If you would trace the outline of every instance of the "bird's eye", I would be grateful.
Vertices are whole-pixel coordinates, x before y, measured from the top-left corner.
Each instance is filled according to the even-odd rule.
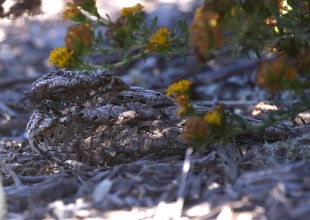
[[[52,93],[52,96],[55,98],[61,98],[66,96],[67,92],[64,88],[59,88],[55,89]]]

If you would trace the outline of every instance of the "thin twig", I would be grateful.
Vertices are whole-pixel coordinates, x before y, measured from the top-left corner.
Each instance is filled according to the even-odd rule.
[[[10,79],[12,78],[6,79],[1,79],[0,86],[1,90],[2,89],[6,87],[11,87],[15,85],[15,84],[24,83],[31,83],[35,81],[38,77],[28,77],[26,78],[20,78]]]
[[[174,220],[180,219],[181,217],[184,203],[185,191],[187,183],[186,179],[190,169],[190,155],[192,154],[193,150],[193,148],[188,148],[185,154],[185,157],[182,170],[180,183],[179,188],[177,194],[177,201],[175,207],[176,207],[175,211],[175,215],[173,217]]]
[[[16,117],[18,114],[8,106],[4,103],[0,101],[0,111],[1,111],[6,114],[10,116]]]
[[[223,79],[233,75],[241,74],[248,70],[251,70],[255,68],[259,63],[259,61],[255,60],[253,61],[241,61],[231,65],[225,66],[221,68],[204,72],[196,75],[193,78],[197,81],[208,83]]]
[[[24,130],[27,124],[27,120],[18,118],[14,119],[8,120],[0,120],[0,132],[7,132],[15,130]]]
[[[217,104],[222,104],[231,106],[240,105],[253,105],[257,104],[257,103],[262,100],[214,100],[210,101],[197,101],[193,102],[194,104],[208,106],[213,106]]]
[[[17,187],[22,185],[22,183],[20,179],[16,173],[11,169],[11,167],[4,162],[4,158],[3,157],[0,161],[0,165],[2,168],[3,169],[11,176],[15,184],[16,187],[17,185]]]
[[[224,203],[214,207],[207,213],[203,215],[199,216],[199,213],[197,213],[197,217],[191,218],[194,219],[198,219],[196,220],[205,219],[215,219],[214,217],[219,215],[221,212],[225,207],[229,207],[230,209],[234,209],[238,208],[245,207],[245,206],[250,204],[250,202],[247,197],[242,197],[240,200],[228,202]]]

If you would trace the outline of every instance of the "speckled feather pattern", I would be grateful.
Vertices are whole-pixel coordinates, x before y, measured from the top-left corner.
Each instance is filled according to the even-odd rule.
[[[58,158],[63,161],[74,160],[82,162],[92,166],[99,166],[126,163],[142,158],[150,154],[167,156],[172,155],[182,155],[187,146],[180,134],[182,126],[177,117],[177,105],[173,100],[158,92],[137,87],[129,87],[118,77],[108,70],[84,71],[69,71],[62,69],[45,75],[35,81],[31,90],[25,94],[34,110],[27,127],[31,145],[43,154]]]

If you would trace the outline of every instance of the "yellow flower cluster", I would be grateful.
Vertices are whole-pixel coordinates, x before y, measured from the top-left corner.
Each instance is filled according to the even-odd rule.
[[[288,59],[286,55],[283,54],[270,61],[266,61],[261,63],[257,70],[256,75],[256,80],[259,85],[268,89],[271,91],[276,92],[290,88],[290,87],[298,82],[298,80],[297,71],[295,67],[289,65],[287,61]]]
[[[216,11],[211,9],[214,7],[212,4],[218,4],[212,2],[210,3],[198,8],[195,13],[194,20],[189,26],[189,31],[192,44],[194,48],[196,57],[201,61],[205,61],[210,58],[208,53],[212,52],[212,50],[220,48],[224,45],[224,37],[221,31],[219,22],[221,18],[221,12]]]
[[[90,46],[93,40],[93,33],[91,27],[88,23],[82,23],[84,24],[80,24],[72,26],[69,28],[65,38],[66,47],[72,50],[76,49],[76,45],[82,44],[83,46],[88,47]]]
[[[193,83],[188,80],[181,80],[179,81],[174,83],[169,86],[166,90],[166,95],[169,96],[175,97],[179,95],[181,95],[188,94],[190,87],[192,84]]]
[[[78,9],[76,5],[71,2],[68,2],[67,5],[67,9],[62,13],[62,17],[64,20],[68,20],[72,19],[81,14],[80,10]]]
[[[145,7],[143,6],[139,3],[134,6],[130,7],[125,7],[121,10],[120,15],[120,17],[129,17],[136,13],[136,12],[141,11],[143,11],[141,10]]]
[[[207,127],[205,122],[199,117],[197,116],[193,116],[195,117],[191,117],[186,121],[184,130],[183,130],[181,134],[183,139],[187,142],[192,144],[194,142],[200,144],[205,142],[209,134],[209,132],[208,127]]]
[[[216,106],[213,111],[207,113],[203,116],[198,115],[190,117],[186,121],[184,130],[182,132],[182,136],[184,140],[190,143],[194,142],[200,144],[213,143],[211,142],[217,141],[219,137],[225,136],[225,127],[227,126],[224,111],[221,106]]]
[[[149,42],[148,48],[150,52],[154,51],[154,49],[158,48],[163,49],[167,49],[169,47],[168,42],[168,36],[170,32],[168,28],[164,27],[158,29],[155,34],[153,34]]]
[[[222,116],[216,111],[211,111],[213,112],[206,113],[203,118],[206,123],[210,125],[215,125],[220,126],[222,123]]]
[[[54,49],[50,52],[49,61],[51,64],[55,65],[60,68],[67,67],[70,65],[70,60],[74,52],[73,51],[69,51],[66,47],[59,47]]]
[[[180,106],[179,107],[178,116],[180,117],[185,115],[189,115],[193,112],[193,108],[189,101],[189,90],[192,83],[188,80],[181,80],[179,81],[174,83],[169,86],[166,90],[166,95],[169,96],[174,97],[176,101]]]

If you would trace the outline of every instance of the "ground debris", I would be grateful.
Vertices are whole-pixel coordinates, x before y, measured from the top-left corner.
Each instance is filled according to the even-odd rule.
[[[214,219],[223,216],[227,219],[235,219],[239,216],[246,215],[256,219],[306,219],[309,214],[308,205],[310,201],[310,162],[306,160],[301,160],[289,163],[275,163],[271,165],[259,167],[257,164],[250,167],[238,162],[232,162],[232,157],[228,157],[225,150],[194,153],[190,158],[190,169],[187,174],[183,193],[184,205],[180,211],[176,203],[179,193],[182,170],[184,162],[180,160],[163,161],[139,160],[132,163],[100,168],[91,170],[83,169],[67,171],[60,167],[56,170],[55,165],[45,160],[45,166],[52,169],[37,169],[37,174],[22,176],[19,169],[15,169],[11,160],[12,169],[20,176],[21,186],[14,186],[13,182],[4,187],[8,208],[8,219],[64,219],[91,218],[114,219],[120,218],[133,219],[146,219],[171,217],[171,212],[181,211],[181,216],[191,219]],[[38,155],[32,154],[34,160],[40,161]],[[32,149],[25,146],[23,154]],[[230,177],[233,169],[236,173],[235,178]]]

